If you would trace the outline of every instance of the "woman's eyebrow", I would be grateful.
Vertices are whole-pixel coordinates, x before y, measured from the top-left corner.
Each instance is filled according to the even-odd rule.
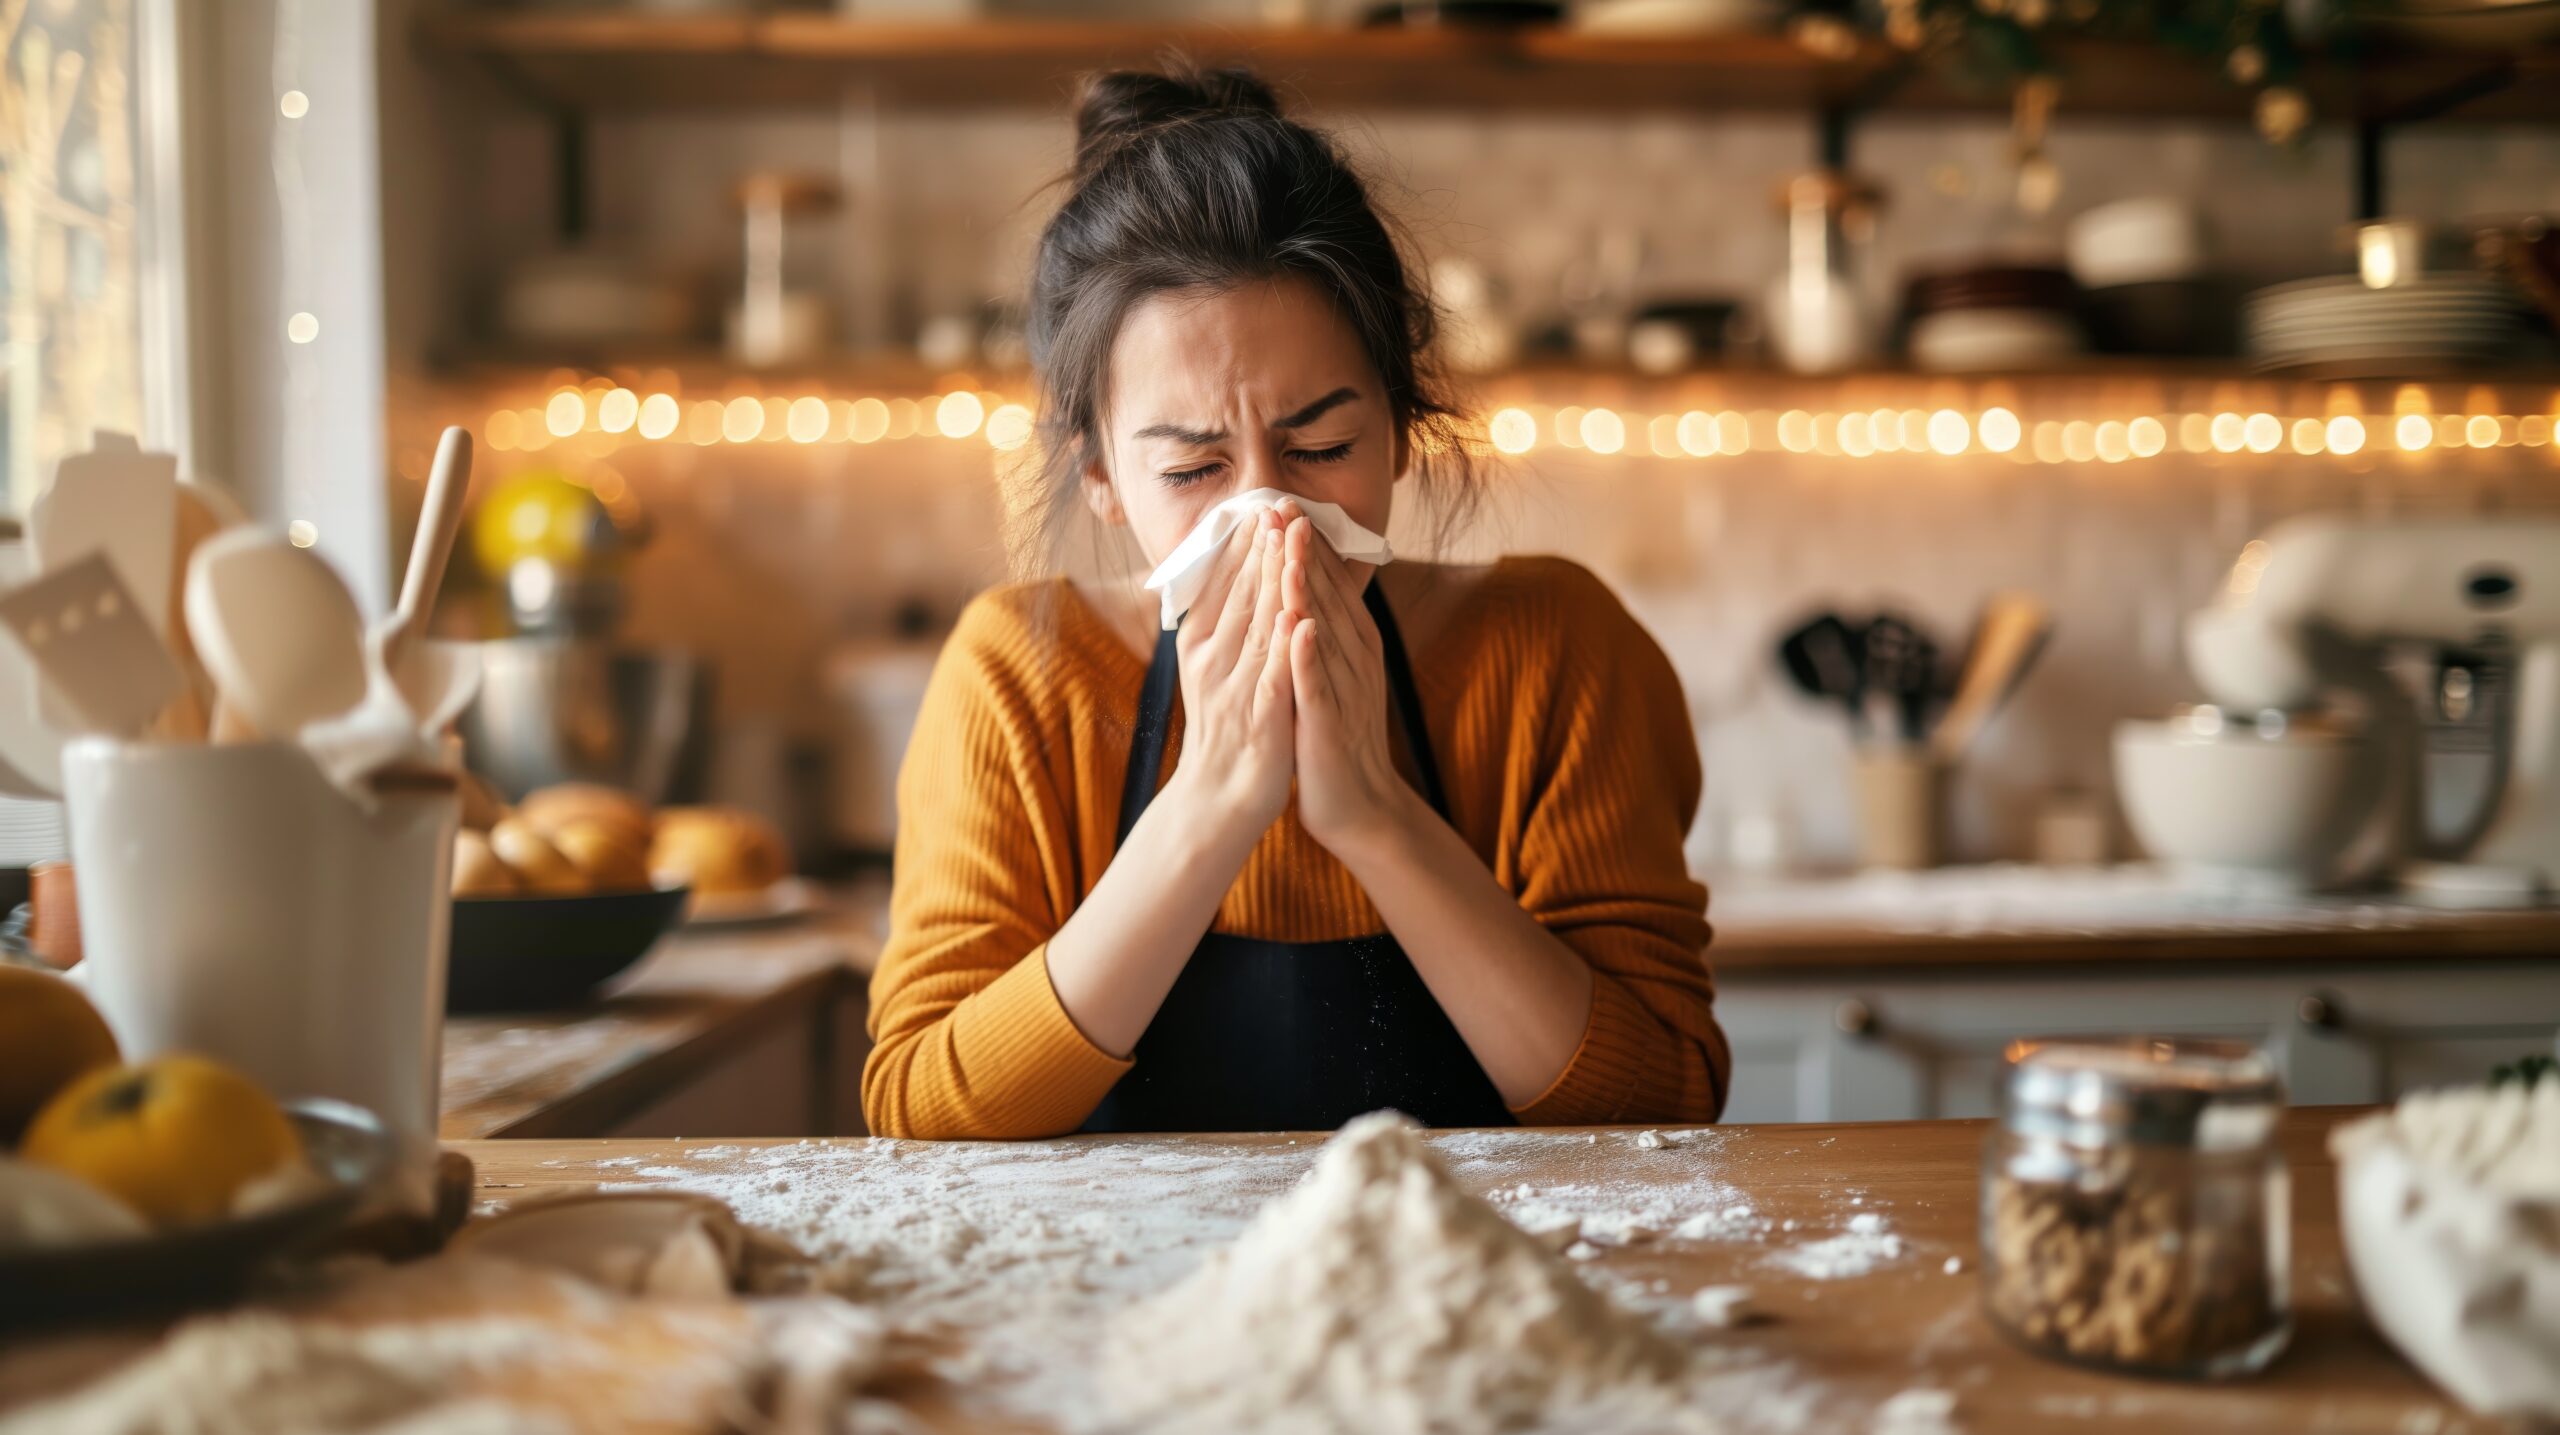
[[[1208,445],[1223,441],[1228,436],[1223,429],[1207,430],[1190,429],[1171,422],[1159,422],[1136,430],[1131,438],[1138,440],[1164,438],[1194,445]]]
[[[1274,430],[1290,430],[1306,426],[1333,409],[1358,398],[1358,391],[1346,385],[1331,392],[1296,411],[1277,420],[1273,425]]]
[[[1271,428],[1284,431],[1304,427],[1334,409],[1359,397],[1356,389],[1347,386],[1338,388],[1274,422]],[[1159,422],[1137,429],[1131,437],[1138,440],[1162,438],[1195,445],[1208,445],[1224,441],[1228,435],[1224,429],[1192,429],[1173,422]]]

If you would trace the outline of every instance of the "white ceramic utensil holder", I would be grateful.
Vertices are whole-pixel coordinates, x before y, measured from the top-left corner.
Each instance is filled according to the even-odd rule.
[[[454,793],[385,795],[370,815],[329,783],[298,744],[213,745],[126,743],[89,737],[65,748],[65,785],[89,990],[131,1061],[184,1049],[229,1062],[284,1099],[323,1095],[373,1110],[401,1144],[400,1178],[386,1195],[413,1214],[431,1214],[449,918],[450,865],[460,806]]]

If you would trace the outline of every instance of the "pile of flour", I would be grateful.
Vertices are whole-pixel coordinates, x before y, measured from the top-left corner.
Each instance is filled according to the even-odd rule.
[[[1679,1428],[1678,1389],[1684,1354],[1587,1285],[1547,1247],[1458,1186],[1405,1117],[1379,1112],[1348,1124],[1332,1139],[1303,1183],[1265,1208],[1238,1239],[1173,1287],[1119,1314],[1104,1332],[1101,1391],[1120,1418],[1140,1428],[1281,1432],[1513,1430],[1565,1422],[1578,1429]]]

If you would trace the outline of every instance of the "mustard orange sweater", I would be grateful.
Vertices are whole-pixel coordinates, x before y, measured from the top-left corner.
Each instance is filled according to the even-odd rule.
[[[870,1129],[880,1135],[959,1139],[1029,1138],[1074,1131],[1130,1066],[1082,1036],[1054,995],[1044,946],[1096,884],[1114,849],[1117,811],[1145,665],[1063,579],[996,588],[971,604],[941,655],[902,769],[890,936],[874,976],[863,1097]],[[1658,646],[1596,577],[1564,560],[1514,557],[1480,572],[1449,619],[1411,659],[1455,826],[1525,911],[1591,964],[1594,1005],[1578,1052],[1548,1090],[1515,1112],[1524,1124],[1707,1121],[1721,1110],[1731,1054],[1713,1015],[1704,890],[1686,874],[1681,846],[1701,793],[1697,747],[1676,677]],[[1260,840],[1220,908],[1213,929],[1272,941],[1318,941],[1378,932],[1384,925],[1351,874],[1299,826],[1293,809]],[[1178,709],[1165,764],[1181,752]]]

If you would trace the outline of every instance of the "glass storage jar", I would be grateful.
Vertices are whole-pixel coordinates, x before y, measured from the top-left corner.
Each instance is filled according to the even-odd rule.
[[[2272,1137],[2285,1104],[2283,1085],[2267,1055],[2243,1043],[2189,1039],[2073,1038],[2014,1041],[2007,1053],[2001,1113],[1987,1140],[1979,1203],[1984,1301],[1992,1322],[2025,1348],[2064,1360],[2158,1375],[2212,1378],[2259,1371],[2281,1351],[2290,1335],[2288,1175]]]

